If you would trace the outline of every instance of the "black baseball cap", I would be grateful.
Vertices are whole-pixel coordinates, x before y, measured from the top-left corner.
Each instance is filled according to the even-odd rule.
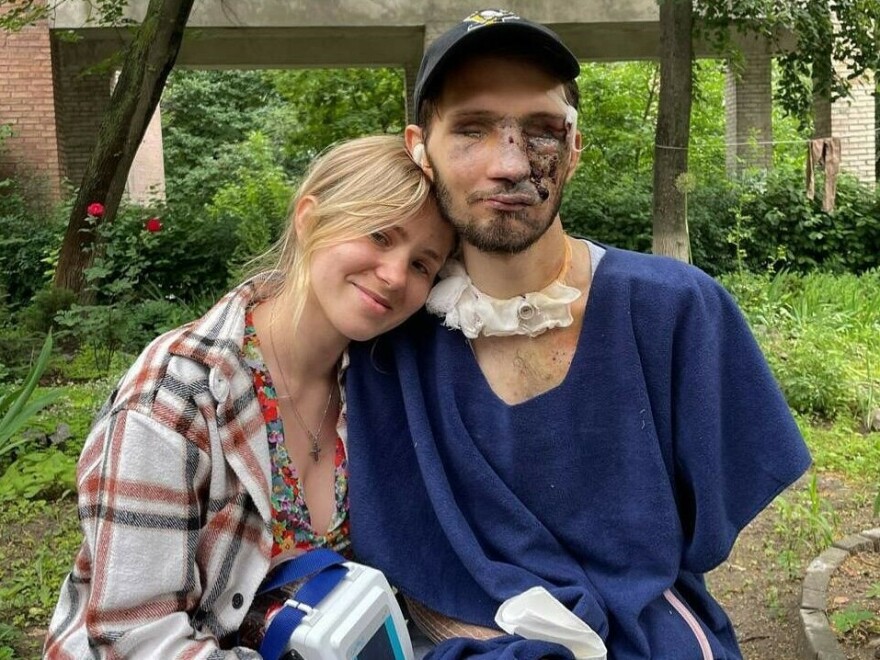
[[[503,45],[505,50],[530,55],[550,71],[559,75],[561,81],[570,81],[577,77],[580,71],[579,61],[564,44],[556,33],[544,26],[527,20],[507,10],[485,9],[473,13],[434,40],[425,51],[416,79],[413,96],[414,108],[418,112],[427,90],[439,77],[448,63],[468,50],[486,43]]]

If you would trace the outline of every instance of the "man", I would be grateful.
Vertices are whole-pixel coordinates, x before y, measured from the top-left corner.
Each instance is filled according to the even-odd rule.
[[[810,459],[793,419],[738,309],[722,288],[698,269],[669,259],[627,252],[567,236],[558,213],[562,193],[578,162],[581,137],[577,129],[577,61],[552,31],[505,11],[478,12],[437,39],[426,51],[413,96],[419,123],[406,128],[407,147],[434,182],[441,209],[461,235],[460,264],[450,264],[423,314],[374,345],[353,348],[348,383],[352,538],[357,557],[382,569],[407,598],[413,619],[436,641],[465,636],[486,642],[455,640],[439,645],[434,656],[567,657],[567,648],[503,635],[494,617],[502,601],[542,586],[603,639],[609,658],[740,658],[731,622],[705,588],[703,575],[726,559],[739,531],[782,490],[806,470]]]

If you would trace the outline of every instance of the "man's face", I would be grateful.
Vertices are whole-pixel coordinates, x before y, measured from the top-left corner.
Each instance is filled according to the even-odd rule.
[[[447,73],[436,113],[429,127],[426,149],[441,211],[459,232],[466,242],[485,252],[516,254],[528,248],[544,234],[557,215],[564,186],[577,161],[569,112],[562,83],[533,64],[488,56],[472,60]]]

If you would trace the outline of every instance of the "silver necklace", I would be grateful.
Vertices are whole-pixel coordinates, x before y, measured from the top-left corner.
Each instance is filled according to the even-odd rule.
[[[309,439],[311,444],[311,448],[309,452],[315,464],[319,462],[322,449],[320,446],[320,437],[330,406],[333,396],[335,388],[331,386],[325,408],[315,432],[312,432],[307,426],[297,409],[291,395],[291,391],[288,385],[284,371],[278,357],[274,340],[274,333],[270,325],[269,330],[269,338],[274,360],[278,367],[281,378],[285,388],[286,396],[277,396],[278,399],[287,398],[290,402],[292,411],[298,423]]]

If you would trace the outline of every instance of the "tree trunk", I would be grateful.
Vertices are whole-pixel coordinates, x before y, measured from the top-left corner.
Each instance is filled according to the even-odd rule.
[[[100,222],[111,222],[116,214],[132,162],[151,118],[157,106],[167,78],[175,62],[194,0],[150,0],[144,19],[127,51],[109,106],[102,119],[97,141],[87,165],[76,200],[71,211],[54,278],[54,286],[70,289],[82,296],[85,287],[84,272],[90,262],[95,235],[87,220],[87,207],[94,202],[102,203],[105,210]]]
[[[660,89],[655,143],[653,205],[653,252],[690,262],[690,250],[686,212],[688,148],[692,95],[692,62],[693,58],[692,35],[692,0],[660,0]]]

